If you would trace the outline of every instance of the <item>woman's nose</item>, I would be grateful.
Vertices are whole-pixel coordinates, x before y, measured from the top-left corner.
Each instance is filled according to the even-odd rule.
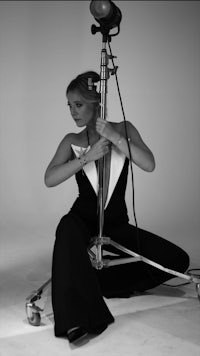
[[[72,115],[76,115],[76,108],[75,107],[71,107],[71,111]]]

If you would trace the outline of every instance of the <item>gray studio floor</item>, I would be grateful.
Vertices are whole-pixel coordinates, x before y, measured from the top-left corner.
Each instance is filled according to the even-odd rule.
[[[32,290],[36,289],[48,278],[51,264],[51,254],[52,244],[46,247],[45,239],[39,238],[35,241],[35,235],[21,229],[12,234],[11,231],[4,232],[3,237],[4,249],[0,257],[1,274],[0,299],[0,356],[35,356],[46,355],[50,356],[73,355],[89,356],[108,355],[161,356],[169,355],[174,356],[200,356],[200,303],[197,297],[194,284],[173,288],[162,286],[142,295],[137,295],[128,299],[118,299],[106,300],[115,318],[115,323],[108,328],[104,333],[97,337],[89,340],[80,347],[71,347],[67,340],[55,338],[53,332],[53,318],[51,306],[50,287],[46,292],[40,306],[45,303],[45,307],[41,325],[37,327],[32,326],[27,322],[25,310],[25,299]],[[183,280],[176,280],[179,284]]]

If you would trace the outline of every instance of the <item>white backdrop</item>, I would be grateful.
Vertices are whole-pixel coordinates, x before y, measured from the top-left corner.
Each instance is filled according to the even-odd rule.
[[[16,242],[16,235],[12,232],[27,229],[27,245],[34,249],[33,236],[41,244],[52,247],[55,229],[59,220],[69,209],[77,194],[77,189],[73,178],[57,187],[49,189],[45,187],[43,179],[45,170],[60,141],[67,132],[77,130],[69,114],[65,94],[66,87],[73,77],[85,70],[92,69],[99,71],[100,66],[101,34],[91,35],[90,26],[95,22],[89,10],[90,1],[0,1],[0,168],[1,172],[0,193],[0,221],[2,242],[6,232],[11,231],[10,239]],[[193,262],[198,264],[200,256],[199,231],[200,192],[199,187],[200,178],[199,139],[200,123],[199,119],[200,109],[200,3],[196,1],[114,1],[123,14],[120,34],[111,41],[113,52],[117,56],[118,76],[127,119],[135,125],[155,155],[157,169],[152,173],[146,173],[134,166],[134,179],[138,225],[177,243],[188,251]],[[112,76],[109,81],[108,106],[109,120],[122,120],[115,82]],[[127,201],[130,219],[133,223],[131,182],[129,181],[127,192]]]

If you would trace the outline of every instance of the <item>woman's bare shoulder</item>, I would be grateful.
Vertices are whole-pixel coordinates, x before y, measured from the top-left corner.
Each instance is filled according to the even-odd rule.
[[[87,144],[86,139],[85,129],[80,132],[78,133],[72,133],[65,136],[67,136],[66,138],[67,142],[71,145],[72,144],[79,146],[83,146],[82,147],[86,145]]]
[[[68,133],[65,135],[61,141],[60,145],[65,146],[70,146],[71,144],[75,144],[75,145],[79,143],[80,143],[80,142],[82,138],[82,132],[78,133]]]

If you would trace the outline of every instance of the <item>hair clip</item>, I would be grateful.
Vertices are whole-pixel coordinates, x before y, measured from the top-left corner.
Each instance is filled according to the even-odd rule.
[[[88,90],[93,90],[94,84],[92,81],[92,78],[88,78]]]

